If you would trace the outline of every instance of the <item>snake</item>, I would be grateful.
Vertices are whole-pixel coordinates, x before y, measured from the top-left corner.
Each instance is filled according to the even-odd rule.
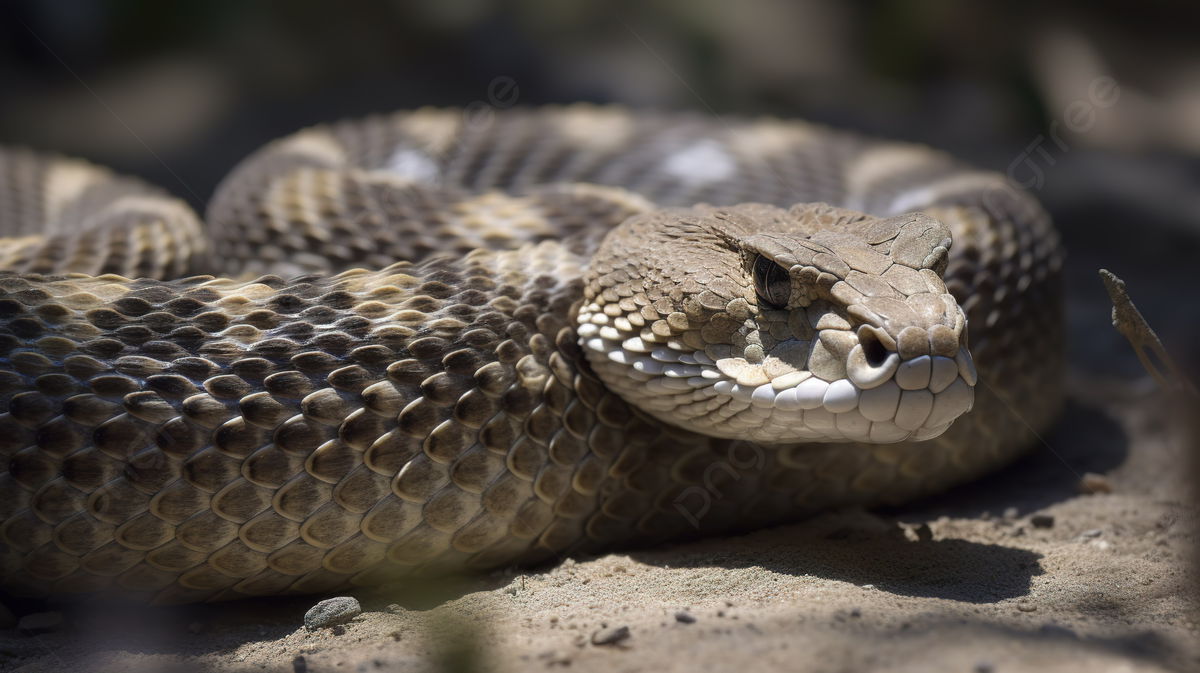
[[[440,575],[510,567],[793,522],[829,509],[900,504],[940,492],[1008,464],[1053,423],[1062,406],[1064,367],[1063,247],[1047,212],[1024,189],[923,145],[875,139],[799,120],[731,117],[581,104],[487,111],[423,108],[312,127],[268,144],[239,163],[219,184],[202,219],[186,202],[142,181],[86,161],[15,146],[0,147],[0,567],[0,592],[22,598],[168,604],[408,586]]]

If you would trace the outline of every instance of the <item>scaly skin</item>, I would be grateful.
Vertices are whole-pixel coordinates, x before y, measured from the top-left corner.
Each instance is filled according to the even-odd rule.
[[[499,115],[492,129],[466,129],[455,111],[420,111],[313,129],[271,145],[241,164],[217,191],[207,233],[180,203],[96,167],[14,150],[0,150],[0,224],[7,264],[20,274],[76,271],[109,275],[0,276],[0,589],[21,596],[124,598],[159,604],[372,586],[425,576],[790,521],[826,507],[901,501],[932,493],[1007,463],[1053,420],[1061,401],[1061,289],[1057,235],[1035,202],[1000,190],[998,177],[965,169],[929,149],[874,143],[795,122],[733,122],[733,130],[689,116],[639,114],[584,106]],[[730,391],[766,386],[759,395],[852,379],[861,405],[843,413],[749,404]],[[886,386],[951,407],[978,372],[973,408],[947,427],[939,414],[860,421],[878,412]],[[754,286],[759,255],[780,267],[771,306]],[[906,373],[875,379],[883,355],[895,354]],[[685,393],[657,362],[697,379]],[[935,375],[909,386],[917,365],[933,360]],[[166,279],[178,273],[219,272],[229,278]],[[878,216],[802,204],[823,200]]]

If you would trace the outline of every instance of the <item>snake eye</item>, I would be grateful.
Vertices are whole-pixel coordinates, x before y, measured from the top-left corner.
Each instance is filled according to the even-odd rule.
[[[761,304],[764,308],[781,309],[787,306],[791,288],[791,281],[789,272],[766,256],[760,254],[753,263],[753,274],[756,290]]]

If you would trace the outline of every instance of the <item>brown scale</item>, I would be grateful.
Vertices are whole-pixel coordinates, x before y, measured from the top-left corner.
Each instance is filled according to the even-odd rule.
[[[186,255],[179,238],[156,243],[168,256],[129,246],[136,222],[183,222],[190,214],[168,198],[98,237],[86,215],[119,195],[153,191],[88,165],[23,153],[0,179],[9,198],[0,225],[41,231],[43,198],[8,177],[81,169],[93,181],[59,210],[81,234],[75,255],[82,271],[182,275],[189,271],[303,273],[305,263],[323,273],[408,259],[381,271],[254,281],[0,278],[0,451],[1,585],[17,595],[89,594],[168,603],[368,586],[444,572],[543,560],[579,545],[633,544],[693,532],[674,507],[675,498],[727,455],[730,443],[672,431],[632,410],[585,365],[569,317],[581,292],[578,273],[606,229],[656,206],[622,186],[660,203],[771,201],[787,206],[795,196],[747,175],[694,190],[658,168],[667,154],[708,139],[729,148],[742,171],[757,170],[737,146],[738,133],[692,117],[576,107],[500,114],[489,130],[465,129],[456,111],[421,111],[315,129],[264,148],[237,167],[219,189],[209,213],[213,242]],[[715,476],[725,496],[704,519],[702,533],[763,525],[830,505],[902,501],[981,473],[1006,461],[1025,438],[994,432],[1009,412],[979,389],[975,410],[938,439],[922,445],[767,448],[767,465]],[[967,307],[980,375],[1019,402],[1018,410],[1040,429],[1054,416],[1052,372],[1061,333],[1057,238],[1036,206],[998,223],[980,222],[951,209],[957,196],[936,204],[956,235],[945,284]],[[732,122],[742,132],[784,138],[763,160],[798,184],[806,200],[836,200],[848,193],[844,176],[872,143],[791,122]],[[702,347],[705,330],[736,331],[745,316],[702,324],[667,301],[671,290],[688,291],[701,275],[675,282],[672,269],[647,269],[602,291],[645,328]],[[437,140],[453,150],[428,157],[448,181],[431,188],[381,170],[399,148],[426,148]],[[960,169],[940,159],[910,174],[885,176],[859,197],[875,205]],[[889,288],[814,259],[814,273],[846,278],[857,291],[885,296]],[[722,309],[745,290],[713,279],[700,309]],[[589,148],[600,118],[621,121],[629,133]],[[0,258],[19,270],[53,253],[0,249]],[[429,138],[419,120],[448,120],[451,137]],[[497,212],[511,206],[531,227],[519,230]],[[550,178],[614,186],[538,186]],[[642,294],[632,284],[651,275],[664,282]],[[69,241],[47,241],[45,251],[73,249]],[[460,255],[421,263],[440,248]],[[893,273],[892,288],[916,281]],[[514,252],[462,254],[475,247]],[[564,241],[516,251],[546,238]],[[514,188],[518,198],[486,192]],[[202,241],[187,225],[180,236]]]

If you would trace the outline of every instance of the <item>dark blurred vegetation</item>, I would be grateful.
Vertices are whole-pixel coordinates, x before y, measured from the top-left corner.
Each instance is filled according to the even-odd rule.
[[[642,107],[710,109],[720,114],[793,116],[879,135],[931,143],[984,166],[1005,172],[1056,121],[1066,152],[1045,139],[1050,159],[1034,157],[1045,174],[1038,195],[1055,215],[1071,252],[1074,313],[1100,325],[1073,342],[1074,359],[1097,361],[1122,343],[1115,330],[1104,330],[1107,300],[1094,271],[1104,265],[1130,282],[1130,293],[1178,358],[1195,366],[1192,348],[1200,328],[1200,300],[1188,289],[1200,250],[1200,40],[1200,4],[1168,0],[1041,2],[1026,1],[650,0],[346,0],[342,2],[198,0],[10,0],[0,7],[0,143],[22,144],[86,157],[162,185],[200,208],[219,180],[239,159],[269,140],[314,123],[423,105],[462,105],[487,98],[488,84],[499,75],[513,78],[519,88],[519,103],[616,102]],[[1089,84],[1103,74],[1120,85],[1119,101],[1097,112],[1088,131],[1073,133],[1061,126],[1070,103],[1088,99]],[[1117,366],[1131,376],[1141,372],[1132,355]]]

